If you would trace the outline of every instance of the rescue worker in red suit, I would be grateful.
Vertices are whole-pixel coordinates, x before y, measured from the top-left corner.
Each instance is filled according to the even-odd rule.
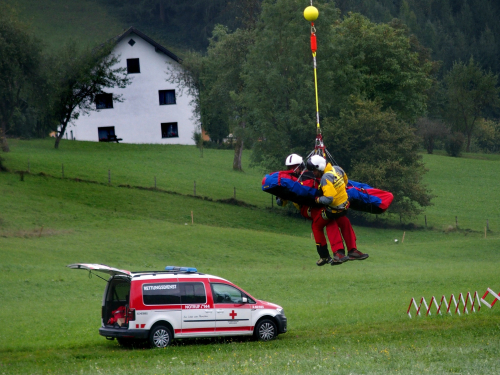
[[[341,264],[348,260],[364,260],[370,256],[357,250],[356,237],[349,220],[346,216],[349,203],[346,188],[348,180],[346,173],[338,166],[333,166],[319,155],[313,155],[307,162],[306,166],[308,170],[313,172],[316,177],[321,180],[318,190],[318,195],[315,199],[315,202],[324,206],[320,210],[320,214],[313,217],[312,230],[316,240],[318,253],[321,257],[316,264],[321,265],[328,263],[335,265]],[[348,252],[346,256],[342,241],[341,242],[342,246],[334,247],[334,245],[330,240],[334,257],[332,259],[329,254],[323,230],[327,226],[327,232],[331,226],[338,226],[341,230]]]
[[[355,238],[355,235],[349,220],[345,217],[338,220],[331,220],[325,221],[321,229],[319,236],[315,233],[316,244],[318,253],[320,258],[317,263],[318,267],[326,264],[337,265],[343,263],[340,261],[335,261],[330,257],[325,236],[322,229],[326,227],[326,231],[331,248],[333,252],[340,250],[344,251],[344,247],[342,239],[339,232],[339,227],[342,232],[343,236],[348,239]],[[302,157],[296,154],[291,154],[286,159],[286,165],[290,173],[290,177],[295,181],[302,175],[301,179],[304,185],[316,188],[319,188],[319,180],[312,175],[308,176],[308,172],[302,173],[304,166]],[[310,207],[293,203],[296,208],[301,212],[301,215],[317,224],[324,221],[321,216],[322,208]],[[278,206],[285,206],[288,202],[278,197],[276,199]],[[344,261],[349,258],[345,257]]]

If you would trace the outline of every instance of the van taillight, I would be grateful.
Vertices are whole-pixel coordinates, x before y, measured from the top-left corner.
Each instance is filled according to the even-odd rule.
[[[134,321],[136,319],[135,316],[135,309],[131,308],[129,308],[128,311],[128,320],[130,320]]]

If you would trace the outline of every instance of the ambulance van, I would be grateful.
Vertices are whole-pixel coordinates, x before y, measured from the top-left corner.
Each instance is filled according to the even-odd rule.
[[[151,346],[157,348],[167,347],[175,338],[197,338],[201,337],[253,335],[256,339],[264,341],[273,340],[278,334],[287,332],[287,319],[281,306],[254,298],[250,294],[223,278],[198,272],[195,268],[183,267],[167,267],[162,271],[131,272],[99,264],[76,263],[66,266],[73,269],[83,269],[92,273],[97,272],[109,274],[102,302],[102,322],[99,334],[111,340],[116,338],[121,345],[127,346],[139,340],[148,340]]]

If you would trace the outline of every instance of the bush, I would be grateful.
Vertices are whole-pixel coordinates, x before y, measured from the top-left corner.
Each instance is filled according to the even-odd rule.
[[[495,153],[500,151],[500,122],[493,121],[484,119],[480,119],[477,124],[474,134],[475,136],[474,140],[475,140],[479,148],[484,152],[490,152]]]
[[[445,149],[448,155],[454,157],[460,157],[465,142],[465,138],[463,134],[461,133],[456,132],[449,135],[448,136],[445,145]]]

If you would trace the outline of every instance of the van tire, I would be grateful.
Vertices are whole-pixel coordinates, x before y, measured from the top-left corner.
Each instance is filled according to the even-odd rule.
[[[277,328],[276,324],[273,320],[269,319],[262,319],[256,324],[254,331],[254,336],[257,340],[262,341],[268,341],[272,340],[277,337]]]
[[[164,348],[168,346],[171,342],[173,338],[171,331],[167,326],[159,325],[152,328],[150,332],[149,339],[150,346],[153,348]]]

